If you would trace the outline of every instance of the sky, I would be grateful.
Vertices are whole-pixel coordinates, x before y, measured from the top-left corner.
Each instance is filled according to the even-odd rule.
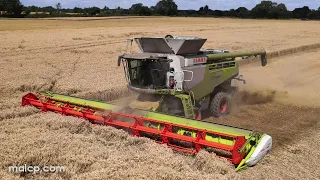
[[[138,3],[142,3],[147,6],[154,6],[159,0],[20,0],[24,6],[28,6],[33,5],[42,7],[47,6],[51,6],[55,7],[55,6],[59,1],[62,5],[62,8],[85,7],[89,7],[96,6],[102,8],[106,6],[113,9],[119,6],[123,8],[130,8],[132,4]],[[178,9],[185,10],[192,9],[197,10],[203,6],[208,5],[210,9],[219,10],[223,10],[236,9],[239,7],[245,7],[251,9],[257,4],[261,2],[261,0],[175,0],[176,4],[178,5]],[[320,0],[274,0],[272,2],[283,3],[287,6],[288,10],[292,10],[298,7],[309,6],[310,9],[318,9],[320,6]]]

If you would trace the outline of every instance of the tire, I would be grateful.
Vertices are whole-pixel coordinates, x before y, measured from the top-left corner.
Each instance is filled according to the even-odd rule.
[[[227,93],[223,92],[218,92],[213,98],[210,104],[210,111],[214,117],[223,117],[229,114],[230,110],[231,103],[230,98],[230,97]]]

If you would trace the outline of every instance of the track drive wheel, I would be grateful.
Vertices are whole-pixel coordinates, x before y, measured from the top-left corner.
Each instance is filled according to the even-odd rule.
[[[216,117],[223,117],[230,113],[230,109],[231,103],[229,94],[228,94],[224,92],[218,92],[213,98],[210,104],[210,110],[213,116]]]

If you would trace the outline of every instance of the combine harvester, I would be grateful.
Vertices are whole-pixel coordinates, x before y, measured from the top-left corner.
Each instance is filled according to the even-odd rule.
[[[151,96],[159,101],[158,108],[149,110],[131,109],[125,108],[114,105],[46,92],[37,94],[29,93],[22,98],[22,106],[32,105],[45,112],[52,111],[66,115],[70,115],[86,119],[95,124],[106,125],[122,129],[135,136],[142,137],[147,137],[178,151],[194,154],[203,149],[214,153],[227,159],[234,164],[237,171],[245,167],[257,164],[272,148],[272,138],[266,134],[219,124],[204,122],[202,116],[203,112],[209,112],[212,116],[219,117],[226,116],[230,110],[230,99],[237,88],[231,86],[231,81],[234,79],[246,82],[239,77],[239,65],[235,58],[240,57],[261,56],[262,67],[267,64],[265,50],[242,52],[230,52],[223,50],[200,50],[207,39],[193,37],[174,37],[169,35],[164,38],[142,37],[133,39],[141,49],[141,53],[133,54],[126,54],[119,56],[118,65],[122,63],[128,84],[128,88],[140,94],[140,98]]]

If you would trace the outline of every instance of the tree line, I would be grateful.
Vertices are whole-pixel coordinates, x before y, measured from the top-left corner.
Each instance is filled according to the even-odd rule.
[[[210,9],[208,5],[204,6],[197,10],[178,10],[178,7],[174,0],[161,0],[154,6],[149,7],[145,6],[141,3],[134,4],[128,9],[126,9],[119,7],[115,9],[111,9],[106,6],[103,8],[96,7],[96,6],[84,8],[77,7],[71,8],[63,8],[59,2],[54,6],[41,7],[33,6],[25,6],[18,0],[0,0],[0,10],[2,16],[13,17],[47,17],[70,16],[127,16],[131,15],[140,16],[173,16],[196,17],[227,17],[246,18],[269,19],[290,19],[294,18],[303,19],[320,19],[320,7],[317,9],[311,9],[307,6],[296,8],[292,11],[288,10],[285,4],[268,1],[262,1],[250,10],[245,7],[240,7],[236,9],[232,9],[223,11]]]

